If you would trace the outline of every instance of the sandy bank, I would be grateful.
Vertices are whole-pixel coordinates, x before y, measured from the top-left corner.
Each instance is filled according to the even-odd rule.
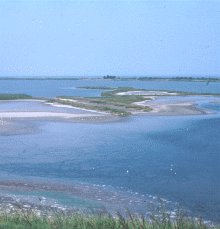
[[[57,103],[44,103],[50,105],[54,107],[63,108],[67,108],[76,110],[80,110],[89,112],[96,113],[103,115],[111,115],[108,113],[99,111],[86,109],[77,107],[74,107],[70,105],[65,105]],[[75,100],[61,99],[67,101],[68,101],[72,102],[70,101],[79,102]]]
[[[67,119],[81,117],[101,116],[104,116],[101,114],[80,114],[68,113],[44,112],[0,112],[0,118],[7,118],[11,119],[12,118],[49,118],[47,117],[56,118],[62,118]]]
[[[174,101],[164,102],[158,103],[160,102],[145,101],[141,101],[143,102],[139,102],[135,103],[135,104],[143,106],[147,106],[151,108],[152,110],[149,112],[144,114],[146,115],[149,116],[170,116],[189,115],[196,115],[213,114],[214,112],[206,110],[201,109],[195,106],[198,104],[185,101]]]
[[[103,123],[108,122],[117,121],[122,118],[115,116],[102,112],[84,110],[83,112],[74,111],[74,107],[68,105],[56,104],[46,104],[45,101],[39,100],[20,100],[18,101],[1,101],[0,106],[3,105],[3,109],[0,112],[0,136],[15,135],[35,133],[41,131],[35,121],[50,121],[54,122],[58,121],[64,122],[97,123]],[[59,108],[57,109],[51,109],[50,106]],[[27,102],[23,107],[22,102]],[[10,106],[4,106],[7,102]],[[33,105],[35,101],[37,106]],[[26,105],[30,102],[30,106]]]
[[[177,93],[172,93],[161,91],[127,91],[129,92],[125,92],[115,93],[118,95],[144,95],[149,96],[147,95],[154,96],[152,95],[157,96],[160,95],[158,96],[165,95],[177,95]]]

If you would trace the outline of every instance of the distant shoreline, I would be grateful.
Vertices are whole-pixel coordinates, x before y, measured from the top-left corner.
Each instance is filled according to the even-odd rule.
[[[13,77],[0,77],[0,80],[68,80],[73,81],[71,80],[80,81],[167,81],[186,82],[208,82],[206,83],[213,82],[220,82],[220,78],[212,77],[121,77],[109,78],[104,76],[104,77],[91,78],[81,77],[83,78],[77,77],[68,77],[62,78],[56,77],[58,78],[52,77],[17,77],[19,78]]]

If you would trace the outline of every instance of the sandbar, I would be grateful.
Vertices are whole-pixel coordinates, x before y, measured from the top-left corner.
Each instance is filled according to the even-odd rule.
[[[147,95],[145,96],[151,95],[152,97],[152,95],[156,96],[167,95],[177,95],[177,93],[174,93],[162,91],[128,91],[126,92],[120,92],[115,94],[120,95]]]
[[[79,117],[83,117],[100,116],[104,116],[100,114],[74,114],[69,113],[47,112],[0,112],[0,118],[49,118],[47,117],[56,118],[62,118],[67,119]]]
[[[117,121],[122,118],[118,116],[114,116],[104,112],[90,111],[85,109],[77,108],[68,105],[56,104],[49,104],[44,101],[40,100],[16,100],[12,101],[1,101],[0,105],[13,102],[18,103],[22,102],[29,103],[30,101],[30,106],[20,107],[16,106],[15,110],[12,104],[6,108],[0,110],[0,136],[15,135],[35,133],[39,131],[38,125],[35,121],[69,122],[92,123],[101,123]],[[38,104],[38,108],[32,106],[34,101]],[[51,106],[57,108],[59,109],[51,109]],[[78,113],[80,112],[76,110],[81,110],[84,112]],[[43,110],[40,109],[42,105]]]
[[[135,103],[135,104],[143,106],[147,106],[151,108],[152,109],[150,112],[146,112],[145,115],[150,116],[172,116],[191,115],[197,115],[214,114],[214,112],[196,107],[197,105],[196,103],[187,101],[179,101],[159,102],[155,102],[147,100],[148,101],[144,101]]]

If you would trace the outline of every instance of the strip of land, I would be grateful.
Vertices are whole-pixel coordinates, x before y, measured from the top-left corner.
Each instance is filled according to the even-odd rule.
[[[195,115],[210,114],[214,112],[201,109],[196,106],[196,102],[192,99],[194,95],[211,96],[219,96],[219,94],[207,94],[189,93],[174,91],[160,91],[154,90],[138,89],[127,87],[112,88],[102,87],[109,90],[104,92],[103,92],[101,97],[81,97],[59,96],[54,99],[47,99],[31,98],[31,96],[15,94],[14,95],[6,94],[8,95],[1,94],[0,99],[1,101],[5,100],[5,102],[16,99],[20,101],[36,101],[40,101],[51,106],[60,108],[60,111],[53,112],[53,111],[31,111],[20,110],[14,111],[8,110],[0,111],[0,126],[2,127],[10,124],[7,120],[28,119],[62,120],[69,121],[94,122],[101,121],[117,121],[119,116],[142,115],[151,116],[155,115],[159,116],[167,115],[171,116],[176,115]],[[78,113],[73,111],[69,112],[62,111],[62,108],[69,108],[83,110],[85,113]],[[177,100],[178,96],[185,96],[187,100]],[[164,98],[168,98],[169,95],[169,100],[165,102],[160,102],[159,99]],[[93,89],[100,89],[100,87],[91,87]],[[90,89],[90,87],[84,87],[86,89]],[[171,98],[175,96],[175,101]]]
[[[147,113],[144,115],[151,116],[171,116],[190,115],[196,115],[213,114],[214,112],[198,108],[199,107],[196,107],[197,104],[184,101],[172,101],[168,102],[158,103],[149,104],[149,103],[144,101],[144,102],[137,103],[143,106],[149,106],[152,110],[148,113]]]
[[[88,81],[171,81],[190,82],[207,82],[208,85],[210,81],[211,82],[220,82],[220,79],[215,77],[119,77],[107,75],[101,78],[70,78],[72,77],[64,78],[44,77],[24,77],[20,78],[10,77],[0,77],[0,80],[61,80]]]
[[[0,112],[0,117],[3,118],[38,118],[62,118],[67,119],[80,117],[84,118],[82,117],[100,116],[104,116],[100,114],[94,114],[96,115],[90,114],[74,114],[68,113],[44,112]]]

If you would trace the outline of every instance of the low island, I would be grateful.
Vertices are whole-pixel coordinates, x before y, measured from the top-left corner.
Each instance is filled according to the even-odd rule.
[[[219,94],[205,93],[191,93],[175,91],[136,89],[131,87],[120,87],[116,88],[104,87],[96,87],[79,87],[82,89],[105,89],[106,91],[102,92],[101,97],[81,97],[59,96],[50,99],[46,98],[37,98],[22,94],[0,94],[0,104],[5,103],[20,102],[24,101],[30,103],[29,108],[9,109],[0,109],[0,135],[29,133],[34,128],[30,128],[30,124],[26,125],[22,120],[44,120],[57,121],[80,122],[87,122],[94,123],[118,121],[126,117],[135,115],[154,116],[168,116],[191,115],[201,115],[214,113],[212,111],[201,109],[196,106],[198,97],[204,96],[208,97],[212,96],[219,97]],[[48,108],[33,109],[31,102],[37,103]],[[54,106],[54,110],[50,108]]]
[[[62,108],[72,108],[87,111],[87,113],[77,113],[53,112],[19,111],[0,111],[0,118],[26,118],[30,117],[35,118],[57,118],[61,117],[65,119],[83,118],[81,117],[89,118],[96,116],[107,116],[111,115],[118,116],[145,115],[188,115],[207,114],[212,112],[197,108],[193,98],[196,96],[220,96],[220,94],[204,93],[190,93],[177,91],[155,90],[137,89],[130,87],[120,87],[116,88],[104,87],[79,87],[82,89],[105,89],[106,91],[101,93],[101,97],[82,97],[60,96],[51,99],[45,98],[37,98],[22,94],[0,94],[0,101],[11,101],[15,100],[19,101],[23,100],[28,101],[36,101],[43,102],[50,105]],[[160,101],[161,98],[170,98],[165,101]],[[185,96],[186,100],[181,99],[181,100],[175,99],[179,97],[184,98]],[[189,97],[190,99],[193,102],[189,102]]]

